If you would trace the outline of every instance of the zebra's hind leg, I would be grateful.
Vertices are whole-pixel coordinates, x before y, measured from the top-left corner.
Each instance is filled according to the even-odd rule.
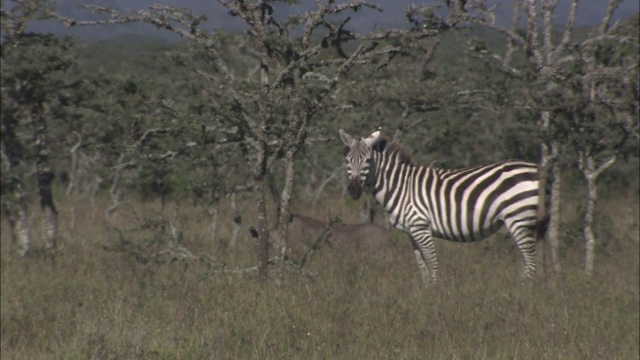
[[[513,225],[509,227],[510,232],[524,259],[524,276],[528,278],[534,277],[537,267],[535,259],[536,253],[536,247],[537,243],[533,235],[532,229],[528,227]]]
[[[426,285],[437,282],[438,276],[438,266],[434,243],[431,237],[431,231],[427,228],[421,228],[418,230],[412,230],[410,237],[414,250],[414,252],[423,281]]]
[[[422,279],[425,284],[428,284],[430,280],[430,272],[428,267],[420,251],[417,247],[414,241],[414,251]]]

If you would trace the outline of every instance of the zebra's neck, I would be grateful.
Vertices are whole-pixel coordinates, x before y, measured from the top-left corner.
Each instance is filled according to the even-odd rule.
[[[397,227],[402,227],[403,220],[400,215],[407,203],[406,197],[408,192],[403,190],[407,187],[411,186],[411,182],[416,173],[422,171],[431,172],[429,167],[421,167],[413,164],[408,156],[398,148],[388,148],[383,151],[374,151],[372,158],[370,181],[372,185],[372,192],[378,202],[383,205],[385,209],[389,214],[392,222]]]

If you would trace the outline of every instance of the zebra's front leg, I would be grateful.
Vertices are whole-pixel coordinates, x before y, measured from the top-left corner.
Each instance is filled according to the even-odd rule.
[[[418,266],[422,279],[425,284],[429,284],[429,273],[430,273],[429,269],[416,241],[415,240],[411,235],[410,239],[412,243]]]
[[[438,265],[435,247],[431,234],[430,228],[426,226],[422,226],[420,227],[412,228],[410,237],[413,245],[414,251],[421,274],[424,283],[428,285],[431,282],[436,282],[438,277]]]

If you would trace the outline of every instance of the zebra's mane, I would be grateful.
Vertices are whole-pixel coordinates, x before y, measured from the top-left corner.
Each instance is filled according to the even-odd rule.
[[[383,152],[387,153],[390,157],[394,158],[398,163],[405,164],[413,164],[413,159],[408,150],[402,144],[391,142],[387,136],[382,136],[373,146],[373,151]]]

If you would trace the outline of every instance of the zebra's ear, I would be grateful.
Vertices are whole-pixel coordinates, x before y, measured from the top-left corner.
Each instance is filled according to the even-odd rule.
[[[376,130],[378,131],[373,132],[371,136],[367,138],[362,140],[368,147],[370,147],[375,143],[376,143],[381,134],[380,130]]]
[[[356,140],[348,134],[341,129],[340,128],[339,133],[340,137],[342,141],[347,147],[351,147],[355,144]]]

